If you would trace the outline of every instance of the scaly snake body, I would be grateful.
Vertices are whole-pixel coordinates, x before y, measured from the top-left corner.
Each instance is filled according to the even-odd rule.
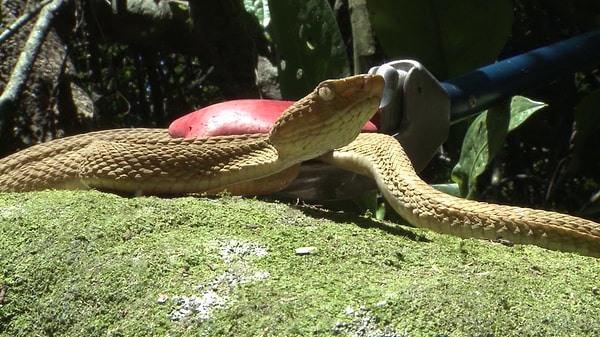
[[[342,79],[322,82],[313,92],[297,102],[284,112],[268,135],[248,135],[201,138],[171,138],[164,129],[123,129],[94,132],[65,138],[34,146],[0,160],[0,191],[26,191],[53,188],[95,188],[132,193],[141,192],[148,194],[180,194],[231,189],[256,180],[267,181],[274,175],[294,169],[301,161],[317,158],[336,166],[373,177],[385,197],[395,210],[412,225],[458,236],[495,239],[502,238],[518,243],[532,244],[551,249],[575,252],[600,257],[600,224],[573,216],[547,211],[477,202],[449,196],[432,188],[418,177],[400,144],[392,137],[381,134],[359,134],[362,126],[377,110],[384,83],[381,77],[374,75],[361,75]]]

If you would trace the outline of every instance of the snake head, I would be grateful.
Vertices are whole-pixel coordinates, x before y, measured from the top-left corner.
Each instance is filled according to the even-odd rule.
[[[309,94],[296,102],[282,113],[274,125],[269,135],[270,142],[278,151],[280,155],[292,155],[300,161],[317,157],[332,150],[346,145],[356,138],[364,125],[378,110],[384,86],[384,79],[379,75],[363,74],[345,78],[323,81]]]

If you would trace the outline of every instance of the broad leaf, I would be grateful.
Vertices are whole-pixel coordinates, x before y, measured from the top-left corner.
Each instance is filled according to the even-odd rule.
[[[487,166],[500,150],[504,142],[507,133],[515,129],[540,109],[547,105],[543,103],[534,101],[521,96],[514,96],[511,101],[510,106],[504,105],[489,110],[479,115],[472,123],[467,131],[463,144],[460,157],[458,164],[454,168],[452,174],[452,180],[458,184],[462,195],[466,195],[467,198],[472,197],[476,184],[477,177],[484,171]]]
[[[460,191],[458,184],[454,183],[448,183],[446,184],[436,184],[430,185],[434,188],[440,191],[453,196],[459,197],[461,196]]]
[[[270,0],[269,5],[271,16],[270,33],[276,46],[280,84],[283,97],[287,99],[298,99],[314,88],[321,81],[325,79],[343,77],[350,74],[350,69],[344,43],[332,10],[326,0]]]
[[[496,60],[510,33],[512,20],[512,9],[510,0],[490,0],[486,1],[476,0],[449,1],[445,0],[416,1],[411,0],[369,0],[367,3],[371,16],[372,27],[388,59],[407,58],[414,59],[420,62],[438,78],[443,79],[459,75],[481,66],[488,64]]]

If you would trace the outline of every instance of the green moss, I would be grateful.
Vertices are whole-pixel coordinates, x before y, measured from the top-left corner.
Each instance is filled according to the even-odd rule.
[[[259,336],[354,335],[385,336],[477,336],[592,336],[600,333],[600,263],[597,259],[524,246],[508,247],[480,240],[465,240],[341,213],[242,198],[125,198],[93,191],[75,192],[50,191],[36,193],[0,194],[0,289],[6,289],[0,299],[0,334],[10,336],[145,336],[149,335],[190,336]],[[317,250],[307,255],[296,255],[295,248],[313,246]]]

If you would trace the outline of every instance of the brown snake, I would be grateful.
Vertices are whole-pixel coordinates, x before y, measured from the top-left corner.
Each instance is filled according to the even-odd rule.
[[[93,188],[133,193],[158,194],[181,194],[230,189],[258,179],[262,181],[277,180],[271,176],[295,167],[303,161],[316,158],[336,166],[372,177],[391,206],[412,225],[462,237],[496,239],[501,238],[515,242],[600,257],[600,224],[573,216],[547,211],[493,204],[462,199],[437,191],[419,178],[399,143],[389,135],[360,133],[361,128],[377,109],[384,85],[382,77],[374,75],[360,75],[343,79],[324,81],[312,92],[284,112],[268,135],[248,135],[201,138],[171,138],[164,129],[122,129],[93,132],[60,139],[30,147],[0,160],[0,191],[27,191],[54,188],[82,189]]]

